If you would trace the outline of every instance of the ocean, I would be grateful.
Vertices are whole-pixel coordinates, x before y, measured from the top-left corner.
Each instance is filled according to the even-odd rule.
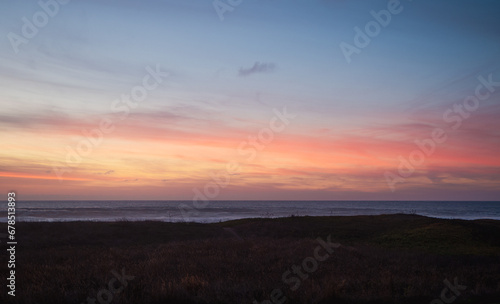
[[[150,220],[176,222],[185,221],[202,222],[207,223],[246,218],[268,218],[293,216],[336,216],[373,215],[403,213],[420,215],[439,218],[468,219],[493,219],[500,220],[500,202],[456,201],[210,201],[205,205],[195,209],[192,201],[16,201],[16,221],[117,221],[122,220],[135,221]],[[7,222],[7,202],[3,202],[5,207],[0,212],[0,222]]]

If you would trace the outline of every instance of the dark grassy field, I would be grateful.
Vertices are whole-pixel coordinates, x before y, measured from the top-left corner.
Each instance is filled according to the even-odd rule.
[[[17,223],[16,277],[17,289],[15,298],[8,296],[5,282],[1,288],[0,303],[94,303],[86,299],[102,295],[101,303],[250,303],[273,299],[275,303],[427,303],[440,298],[447,279],[453,285],[455,280],[464,287],[457,294],[446,290],[444,295],[455,303],[500,303],[500,222],[491,220],[447,220],[400,214],[396,215],[341,217],[294,217],[274,219],[250,219],[211,224],[146,222],[125,222]],[[326,240],[329,235],[332,241],[341,245],[328,255],[316,238]],[[4,248],[1,253],[0,273],[6,278],[8,273],[6,252]],[[123,270],[129,276],[125,286],[114,278],[113,270],[120,274]],[[293,265],[301,268],[302,274],[293,274]],[[286,271],[291,271],[286,282],[281,278]],[[322,262],[315,257],[315,252],[322,255]],[[116,293],[109,293],[110,288],[114,288]],[[2,231],[8,230],[2,223]]]

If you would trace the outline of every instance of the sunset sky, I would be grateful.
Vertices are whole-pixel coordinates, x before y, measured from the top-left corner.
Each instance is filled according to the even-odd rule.
[[[49,4],[44,11],[37,1],[10,1],[0,9],[0,137],[0,188],[5,193],[14,189],[20,198],[33,200],[106,199],[191,200],[195,192],[217,185],[217,193],[209,199],[414,200],[500,200],[500,1],[397,1],[293,0],[244,0],[232,8],[227,2],[183,0],[143,1],[71,1],[66,4],[43,0]],[[374,18],[382,10],[389,12],[390,20],[382,26]],[[341,44],[357,49],[348,56],[342,51]],[[401,163],[413,164],[411,170]],[[426,143],[421,149],[415,142]]]

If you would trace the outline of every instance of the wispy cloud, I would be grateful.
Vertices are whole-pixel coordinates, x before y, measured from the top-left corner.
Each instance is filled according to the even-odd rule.
[[[239,70],[239,76],[244,77],[257,73],[266,73],[273,72],[277,66],[273,63],[265,63],[255,62],[253,66],[249,68],[245,68],[241,67]]]

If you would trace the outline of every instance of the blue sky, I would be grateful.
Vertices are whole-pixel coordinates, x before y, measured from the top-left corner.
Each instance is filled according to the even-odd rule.
[[[15,52],[9,37],[12,33],[22,36],[23,16],[30,20],[42,10],[37,1],[8,2],[0,12],[0,36],[4,37],[0,51],[0,75],[3,85],[0,95],[0,126],[4,142],[10,141],[13,149],[0,154],[6,185],[16,186],[29,177],[37,186],[28,191],[32,197],[39,197],[38,191],[46,182],[52,190],[43,194],[48,198],[66,197],[74,189],[97,198],[103,195],[119,198],[117,182],[139,176],[141,191],[152,193],[150,198],[189,198],[192,188],[207,183],[210,170],[221,169],[217,159],[227,159],[241,140],[258,131],[273,116],[273,109],[286,107],[299,115],[247,169],[249,178],[235,181],[232,197],[222,193],[221,199],[252,195],[254,188],[267,184],[263,193],[276,198],[289,198],[292,189],[324,199],[366,197],[400,199],[416,193],[423,199],[441,198],[467,183],[472,193],[484,193],[484,200],[498,195],[498,174],[477,173],[478,163],[473,152],[467,152],[471,138],[463,133],[481,130],[479,144],[491,153],[481,157],[488,160],[486,167],[499,168],[492,151],[498,147],[498,134],[487,131],[498,126],[494,118],[499,114],[498,91],[483,103],[446,146],[402,185],[398,195],[387,190],[384,173],[397,165],[397,157],[412,152],[414,139],[428,135],[428,127],[443,125],[441,116],[446,109],[475,91],[480,74],[499,79],[500,47],[500,3],[496,1],[400,1],[401,12],[391,16],[391,20],[349,64],[339,46],[343,42],[354,44],[355,27],[363,28],[374,19],[370,12],[386,10],[390,1],[295,1],[244,0],[220,19],[211,1],[72,1],[59,7],[58,11],[37,34]],[[110,114],[110,104],[140,82],[148,67],[158,66],[170,75],[125,121],[70,174],[90,180],[99,172],[116,172],[103,189],[90,182],[67,182],[62,186],[51,180],[53,163],[64,165],[65,147],[78,144],[81,128],[91,128],[104,115]],[[124,164],[129,157],[127,147],[137,140],[134,131],[152,149],[177,151],[164,156],[150,154],[150,150],[137,150],[133,158],[139,165]],[[330,158],[355,177],[344,183],[328,182],[329,175],[340,175],[338,167],[324,169],[320,162]],[[177,191],[165,193],[161,173],[178,182]],[[469,173],[449,173],[441,168],[442,157],[455,160],[445,166],[451,172],[464,165]],[[294,144],[298,149],[288,153],[296,158],[283,162],[285,148]],[[365,183],[372,189],[362,196],[355,190]],[[154,174],[144,169],[159,165],[166,170]],[[184,155],[187,147],[205,156]],[[454,178],[431,179],[427,176],[448,175]],[[154,133],[169,129],[169,136]],[[111,155],[121,155],[117,162]],[[358,155],[346,160],[345,155]],[[420,126],[408,130],[407,125]]]

